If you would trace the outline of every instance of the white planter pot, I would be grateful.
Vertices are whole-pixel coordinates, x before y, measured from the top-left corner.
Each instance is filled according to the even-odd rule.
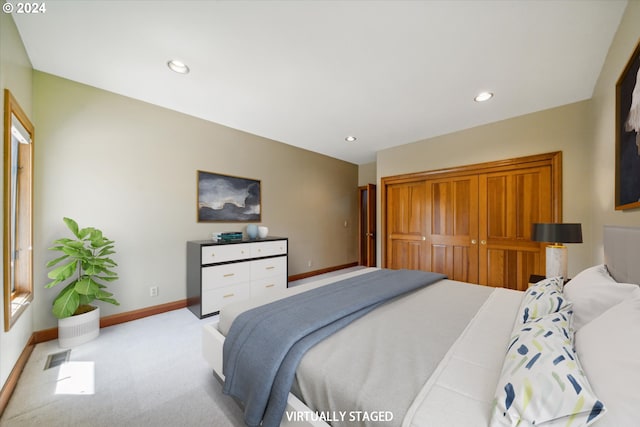
[[[58,336],[59,346],[63,348],[70,348],[85,343],[94,339],[99,335],[100,325],[100,310],[98,306],[92,311],[62,319],[58,319]]]

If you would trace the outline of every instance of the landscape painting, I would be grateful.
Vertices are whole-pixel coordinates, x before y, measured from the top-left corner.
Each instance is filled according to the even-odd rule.
[[[261,222],[261,189],[259,180],[231,176],[202,171],[198,171],[198,222]]]

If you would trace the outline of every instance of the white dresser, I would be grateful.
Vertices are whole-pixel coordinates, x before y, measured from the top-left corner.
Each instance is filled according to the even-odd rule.
[[[261,239],[217,243],[210,240],[192,241],[187,242],[187,294],[188,308],[199,318],[217,314],[225,304],[274,290],[287,288],[287,238],[276,237]]]

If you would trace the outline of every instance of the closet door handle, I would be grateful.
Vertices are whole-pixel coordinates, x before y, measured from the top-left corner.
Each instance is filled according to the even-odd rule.
[[[487,241],[485,240],[481,240],[481,242],[479,242],[483,245],[486,245],[487,243]]]
[[[477,240],[476,239],[472,239],[471,242],[472,245],[476,245],[477,244]]]

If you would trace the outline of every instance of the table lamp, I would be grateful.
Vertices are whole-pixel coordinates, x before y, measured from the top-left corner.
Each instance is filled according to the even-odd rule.
[[[532,241],[553,243],[546,247],[546,278],[561,276],[565,281],[568,279],[567,274],[568,259],[567,248],[563,243],[582,243],[581,223],[534,223],[532,229]]]

